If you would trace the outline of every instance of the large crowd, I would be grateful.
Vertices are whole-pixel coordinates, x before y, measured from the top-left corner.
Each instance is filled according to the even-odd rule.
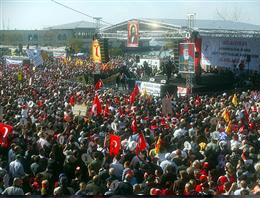
[[[162,98],[154,97],[140,91],[126,90],[106,88],[106,85],[97,90],[94,85],[87,85],[76,82],[73,77],[86,70],[79,67],[67,67],[64,63],[55,61],[44,68],[11,69],[2,64],[0,66],[0,104],[2,111],[0,118],[0,124],[5,126],[11,127],[9,134],[1,134],[0,161],[0,193],[4,195],[245,195],[260,195],[260,92],[251,90],[217,94],[184,97],[180,98],[167,95]],[[86,115],[76,116],[73,112],[73,106],[84,103],[88,109]],[[120,137],[120,150],[116,153],[111,153],[111,137]],[[98,96],[102,109],[102,113],[93,112],[93,101]],[[135,93],[134,99],[130,96]],[[7,133],[7,127],[3,130]]]

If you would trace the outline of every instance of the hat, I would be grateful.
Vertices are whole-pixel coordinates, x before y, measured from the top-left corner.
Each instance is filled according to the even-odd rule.
[[[130,151],[134,151],[136,149],[137,143],[135,141],[131,141],[128,146],[128,147]]]
[[[220,132],[216,131],[212,133],[211,136],[213,140],[219,140],[219,133]]]
[[[206,181],[207,181],[207,176],[205,175],[201,175],[200,178],[200,182],[202,183]]]
[[[207,169],[209,164],[207,163],[209,162],[204,162],[203,164],[203,168],[206,169]]]
[[[227,182],[228,182],[228,178],[225,176],[220,176],[219,178],[219,182],[223,185]]]
[[[150,194],[151,195],[161,195],[161,190],[160,189],[152,188],[151,187]]]
[[[191,144],[187,141],[185,141],[184,144],[184,148],[187,150],[191,150],[192,149]]]
[[[170,153],[166,153],[165,155],[165,159],[168,160],[172,159],[171,158],[171,154]]]

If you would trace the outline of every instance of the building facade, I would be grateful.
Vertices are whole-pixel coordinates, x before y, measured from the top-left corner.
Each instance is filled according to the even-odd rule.
[[[94,23],[83,21],[73,23],[56,26],[51,27],[41,30],[0,30],[0,45],[17,46],[21,43],[23,46],[28,45],[51,46],[55,47],[68,46],[75,40],[82,42],[84,48],[88,49],[93,38],[96,32],[96,24]]]

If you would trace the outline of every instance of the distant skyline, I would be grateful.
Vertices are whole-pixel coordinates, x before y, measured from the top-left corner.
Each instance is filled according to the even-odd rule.
[[[94,17],[102,17],[103,20],[114,24],[133,18],[158,18],[181,19],[185,19],[189,13],[196,13],[196,18],[198,19],[221,20],[226,19],[258,25],[260,25],[260,1],[256,0],[217,0],[156,0],[132,0],[134,1],[126,0],[54,0],[65,5]],[[41,29],[52,26],[75,22],[84,20],[85,21],[94,22],[94,20],[59,5],[50,0],[0,0],[0,29],[20,29],[24,30]]]

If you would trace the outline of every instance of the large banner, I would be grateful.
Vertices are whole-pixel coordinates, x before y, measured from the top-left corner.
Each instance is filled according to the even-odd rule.
[[[127,46],[130,47],[138,47],[139,45],[139,25],[138,21],[129,21],[128,24],[128,42]]]
[[[179,72],[182,73],[194,73],[195,71],[194,67],[195,61],[195,44],[193,43],[180,43],[179,48]]]
[[[147,93],[147,94],[159,97],[161,96],[161,87],[162,85],[158,83],[145,82],[141,81],[136,81],[137,86],[138,85],[140,92],[144,93],[142,92],[146,91]]]
[[[94,63],[101,63],[101,58],[100,45],[98,41],[99,40],[94,40],[92,43],[92,58]]]
[[[249,69],[258,71],[260,62],[259,56],[260,54],[260,39],[252,38],[230,38],[202,37],[202,49],[201,56],[202,54],[201,65],[204,70],[209,66],[218,66],[230,68],[232,69],[241,67],[241,65],[247,69],[248,69],[248,62],[249,64]]]

